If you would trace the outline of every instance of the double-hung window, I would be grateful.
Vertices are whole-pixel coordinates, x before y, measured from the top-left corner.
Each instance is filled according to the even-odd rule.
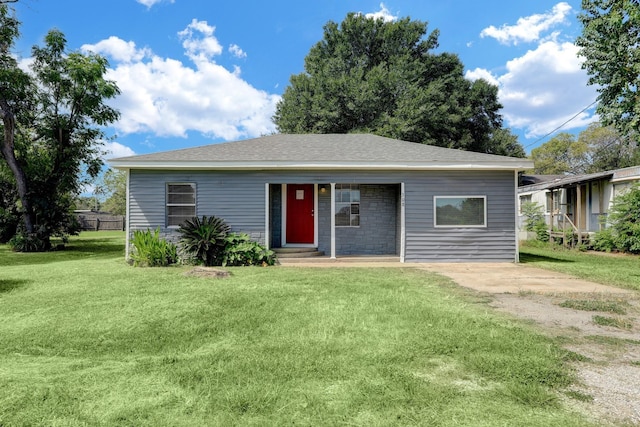
[[[335,223],[336,227],[356,227],[360,226],[360,189],[358,184],[335,184],[335,202],[336,208]]]
[[[196,187],[195,183],[167,183],[166,188],[166,222],[168,227],[175,227],[179,226],[187,220],[196,215]]]
[[[487,217],[486,196],[434,196],[434,222],[435,227],[487,227]]]

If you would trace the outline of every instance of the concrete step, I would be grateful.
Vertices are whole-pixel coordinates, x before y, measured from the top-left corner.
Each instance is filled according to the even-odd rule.
[[[286,248],[271,248],[276,253],[278,258],[308,258],[315,257],[324,256],[324,251],[318,251],[317,248],[302,248],[288,247]]]

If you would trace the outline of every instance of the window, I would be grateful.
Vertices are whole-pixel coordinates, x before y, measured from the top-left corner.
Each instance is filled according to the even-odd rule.
[[[194,183],[169,183],[166,187],[166,222],[169,227],[181,225],[184,221],[193,217],[196,215],[196,188]]]
[[[359,185],[355,184],[336,184],[335,189],[335,198],[336,206],[335,225],[338,227],[356,227],[360,225],[360,192]]]
[[[434,199],[434,221],[436,227],[486,227],[486,196],[436,196]]]

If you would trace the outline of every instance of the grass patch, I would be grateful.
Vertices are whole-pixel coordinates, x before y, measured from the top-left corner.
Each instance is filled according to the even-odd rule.
[[[574,300],[570,299],[559,304],[560,307],[568,308],[585,311],[605,312],[623,315],[626,314],[626,308],[629,307],[629,302],[622,300],[603,300],[599,299],[579,300]]]
[[[595,315],[592,319],[594,323],[601,326],[605,326],[614,327],[620,329],[630,330],[633,328],[633,324],[630,320],[618,317],[614,317]]]
[[[568,390],[563,393],[568,397],[578,401],[588,403],[593,402],[594,399],[592,395],[586,394],[578,391],[572,390]]]
[[[585,426],[588,421],[563,406],[556,396],[573,381],[565,360],[566,354],[552,340],[449,291],[447,278],[412,269],[382,269],[230,268],[231,277],[220,280],[184,275],[189,267],[133,268],[123,262],[123,233],[90,233],[72,239],[68,250],[43,254],[17,254],[0,245],[0,262],[5,289],[0,295],[0,425],[133,425],[140,426],[245,425],[423,425],[452,426],[503,425],[544,426]]]
[[[582,252],[575,250],[565,249],[556,245],[540,244],[536,242],[524,242],[520,247],[520,261],[534,266],[573,275],[587,280],[634,290],[640,290],[640,256],[611,256]]]

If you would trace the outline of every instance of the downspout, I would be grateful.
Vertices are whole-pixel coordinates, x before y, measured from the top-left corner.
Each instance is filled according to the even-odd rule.
[[[519,235],[518,231],[519,211],[518,206],[519,202],[518,197],[518,181],[519,183],[518,174],[518,170],[514,170],[514,224],[515,246],[515,263],[519,263]]]
[[[125,229],[126,233],[125,238],[125,260],[128,262],[130,259],[130,169],[126,169],[126,201],[125,224],[126,222]]]

